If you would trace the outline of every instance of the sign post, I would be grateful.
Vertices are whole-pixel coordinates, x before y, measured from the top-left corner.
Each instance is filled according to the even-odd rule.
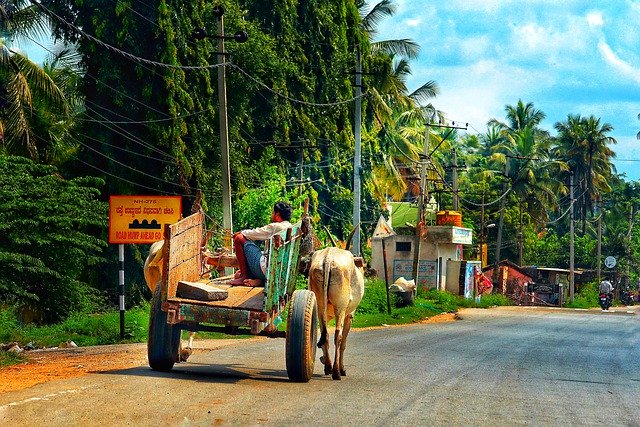
[[[388,237],[394,236],[396,234],[393,229],[388,223],[382,215],[379,218],[377,225],[372,236],[372,240],[380,240],[382,245],[383,264],[387,301],[387,310],[388,314],[391,314],[390,292],[389,290],[387,260],[385,240]]]
[[[124,270],[124,244],[130,243],[141,244],[148,244],[164,239],[164,225],[176,223],[181,217],[181,196],[146,196],[134,195],[132,196],[110,196],[109,203],[109,244],[119,244],[119,281],[118,285],[120,320],[120,337],[124,339],[125,319],[125,293]]]
[[[120,320],[120,338],[124,340],[125,320],[125,296],[124,273],[124,244],[119,244],[119,262],[120,266],[119,273],[119,298]]]

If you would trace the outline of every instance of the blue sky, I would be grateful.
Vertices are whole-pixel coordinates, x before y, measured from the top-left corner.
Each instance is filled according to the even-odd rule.
[[[437,81],[441,93],[432,101],[436,108],[445,112],[449,120],[468,123],[470,133],[485,133],[487,121],[492,118],[505,119],[504,105],[515,105],[519,99],[531,103],[547,115],[541,126],[556,135],[553,125],[559,121],[566,121],[568,114],[593,115],[615,127],[611,135],[619,142],[612,147],[617,156],[614,163],[619,173],[625,173],[628,180],[640,180],[640,142],[635,138],[640,126],[640,1],[622,0],[595,1],[553,0],[395,0],[397,14],[380,22],[377,40],[410,38],[422,46],[419,58],[411,62],[413,74],[408,81],[409,90],[414,90],[429,80]]]

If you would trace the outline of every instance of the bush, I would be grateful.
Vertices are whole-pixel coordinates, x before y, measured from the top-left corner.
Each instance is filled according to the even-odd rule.
[[[595,282],[590,282],[583,285],[580,289],[574,296],[574,302],[567,301],[564,306],[568,308],[586,308],[597,307],[599,299],[598,284]]]
[[[365,290],[363,298],[356,311],[356,314],[373,314],[382,313],[387,311],[387,299],[385,286],[385,282],[379,279],[365,280]]]
[[[0,156],[0,246],[0,303],[24,307],[35,321],[50,323],[57,322],[74,312],[89,311],[95,308],[96,299],[87,279],[100,263],[104,262],[103,249],[108,245],[99,237],[106,226],[108,208],[107,204],[98,200],[103,181],[89,177],[63,180],[53,166],[39,165],[25,158]]]

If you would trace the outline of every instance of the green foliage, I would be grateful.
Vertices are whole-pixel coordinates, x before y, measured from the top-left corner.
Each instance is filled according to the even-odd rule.
[[[574,295],[574,301],[570,302],[568,299],[565,303],[564,306],[568,308],[586,308],[597,307],[599,300],[598,283],[594,282],[590,282],[583,285]]]
[[[106,225],[107,212],[105,204],[98,201],[100,180],[89,178],[63,179],[58,176],[54,167],[38,165],[25,158],[0,156],[0,269],[3,273],[0,277],[0,303],[10,303],[19,305],[28,310],[36,321],[55,322],[73,312],[93,310],[98,302],[97,295],[85,280],[95,266],[103,261],[102,254],[105,243],[99,238]]]
[[[25,355],[20,353],[11,352],[5,351],[0,351],[0,367],[14,365],[22,363],[27,360]]]
[[[125,315],[125,340],[120,339],[119,311],[112,311],[100,314],[91,315],[82,313],[73,315],[61,322],[46,326],[39,326],[32,324],[20,324],[16,319],[15,314],[18,310],[4,310],[0,318],[0,342],[18,342],[23,345],[30,342],[37,347],[53,347],[67,341],[73,341],[79,346],[85,346],[132,342],[143,342],[147,340],[148,329],[149,307],[147,305],[128,310]]]
[[[374,280],[366,280],[365,285],[365,290],[363,298],[356,311],[356,314],[368,314],[385,313],[387,310],[387,300],[384,280],[376,279]]]

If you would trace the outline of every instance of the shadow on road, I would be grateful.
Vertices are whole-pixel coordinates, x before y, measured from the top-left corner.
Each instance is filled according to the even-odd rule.
[[[257,381],[278,382],[289,382],[287,374],[285,370],[256,370],[241,364],[223,365],[192,363],[187,363],[176,365],[172,371],[168,372],[153,371],[149,366],[143,366],[134,368],[105,371],[95,371],[92,373],[111,375],[120,375],[163,378],[178,378],[195,381],[212,383],[231,384],[248,379]]]

